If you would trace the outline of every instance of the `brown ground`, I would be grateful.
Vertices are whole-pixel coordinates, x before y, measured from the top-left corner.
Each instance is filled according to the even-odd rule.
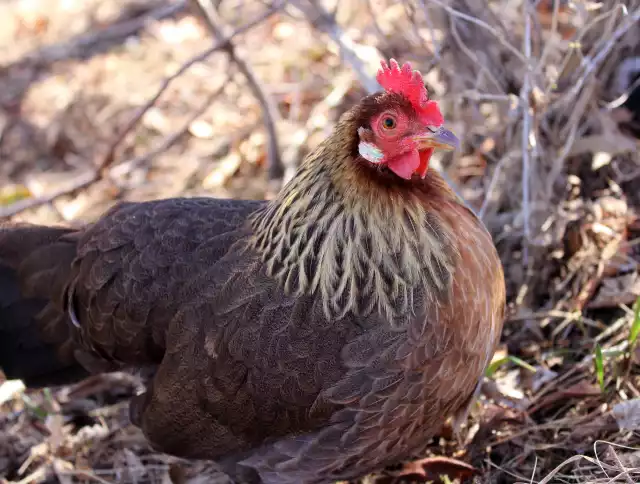
[[[322,2],[322,13],[308,0],[293,0],[288,7],[233,39],[239,56],[251,67],[276,108],[278,141],[286,178],[299,158],[321,140],[343,110],[361,97],[381,55],[411,61],[424,73],[433,97],[440,101],[451,128],[465,141],[463,152],[437,162],[491,229],[505,266],[511,307],[501,347],[487,376],[482,395],[458,442],[446,428],[432,446],[432,455],[450,457],[476,466],[476,482],[561,482],[565,483],[640,482],[640,355],[633,336],[640,319],[632,308],[639,295],[640,177],[638,100],[617,107],[631,91],[627,67],[640,64],[640,4],[638,0],[602,2],[539,0],[525,13],[521,0],[348,0]],[[118,199],[138,200],[183,195],[254,198],[270,197],[281,181],[267,178],[271,163],[262,112],[243,71],[221,50],[176,78],[149,109],[139,110],[183,64],[215,42],[205,23],[178,2],[160,0],[64,0],[5,0],[0,2],[0,216],[43,223],[76,223],[93,219]],[[0,384],[0,476],[8,482],[125,483],[216,482],[211,464],[182,462],[150,451],[138,430],[128,423],[126,405],[139,383],[137,377],[117,374],[94,377],[74,387],[24,393],[15,382]],[[218,0],[227,34],[263,14],[267,1]],[[429,460],[413,468],[454,481],[469,474],[461,463]],[[393,482],[388,474],[375,482]]]

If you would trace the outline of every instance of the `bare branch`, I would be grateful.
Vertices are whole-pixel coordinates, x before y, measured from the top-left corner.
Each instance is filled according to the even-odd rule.
[[[309,7],[307,7],[301,3],[303,0],[293,2],[301,11],[306,14],[310,23],[320,30],[324,31],[340,48],[343,60],[352,67],[357,76],[359,81],[369,95],[381,89],[375,78],[367,73],[365,64],[356,51],[356,45],[352,39],[345,33],[335,21],[329,12],[326,11],[319,2],[310,0],[313,10],[315,10],[315,15],[311,12]],[[378,51],[378,59],[383,58]]]
[[[233,43],[227,42],[223,48],[228,54],[231,61],[235,63],[248,82],[253,94],[261,105],[263,110],[263,118],[269,141],[268,146],[268,175],[271,180],[280,179],[284,172],[280,154],[276,127],[275,122],[279,117],[277,108],[251,66],[237,54]],[[190,0],[192,4],[206,24],[208,28],[215,38],[224,38],[226,28],[213,6],[208,0]],[[270,9],[275,10],[284,7],[285,1],[280,1]]]
[[[529,61],[515,47],[508,42],[503,33],[487,23],[477,18],[455,9],[449,5],[440,0],[428,0],[428,1],[437,5],[444,9],[448,14],[474,24],[484,29],[491,34],[505,47],[521,61],[526,64]]]
[[[189,129],[190,125],[208,109],[211,104],[223,91],[232,76],[230,71],[221,85],[210,94],[200,108],[194,111],[184,124],[172,134],[166,137],[158,146],[143,154],[134,158],[123,162],[115,166],[111,169],[112,175],[114,171],[127,172],[143,164],[150,159],[167,150],[173,146]]]
[[[619,11],[624,13],[627,9],[622,5],[616,5],[615,7],[598,15],[588,22],[581,31],[578,36],[571,40],[573,45],[580,45],[585,37],[595,25],[616,15]],[[575,49],[570,49],[567,53],[557,71],[562,72],[568,67]],[[552,82],[549,82],[545,90],[545,97],[548,97],[552,91],[556,89],[556,83],[557,79],[553,79]],[[566,96],[562,96],[548,108],[553,109],[559,103],[570,104]],[[589,61],[590,57],[588,56],[580,63],[584,66],[594,68],[594,63]],[[608,45],[608,50],[606,54],[618,43],[616,38],[616,42]],[[633,20],[624,30],[622,34],[626,33],[633,24]],[[599,55],[595,56],[601,60],[605,55],[601,55],[603,51],[599,51]],[[577,91],[570,91],[572,96],[577,95]],[[636,17],[634,22],[638,23],[638,17]],[[640,11],[635,11],[636,16]],[[586,82],[586,77],[582,83]]]
[[[50,203],[63,196],[71,194],[86,188],[100,179],[98,171],[89,171],[79,176],[67,185],[49,194],[40,197],[27,199],[16,202],[4,208],[0,209],[0,219],[13,216],[26,210]]]
[[[494,85],[498,91],[502,91],[503,87],[487,66],[478,57],[476,53],[475,53],[465,44],[458,31],[457,22],[455,18],[452,15],[450,19],[451,29],[451,33],[460,48],[478,68],[480,72],[484,74]]]
[[[252,21],[239,28],[228,36],[221,36],[221,40],[218,41],[208,49],[193,57],[183,65],[172,75],[164,80],[160,87],[154,96],[147,101],[130,120],[111,145],[104,156],[97,169],[102,172],[110,165],[113,160],[115,151],[126,136],[137,124],[145,113],[154,105],[171,83],[194,65],[205,60],[214,53],[227,48],[233,38],[247,31],[268,18],[283,6],[281,5],[267,11]]]
[[[550,52],[552,47],[555,43],[554,37],[558,31],[558,19],[560,7],[560,0],[553,0],[553,8],[551,26],[550,37],[545,45],[537,65],[536,72],[539,72],[542,67],[546,64],[546,60]]]
[[[434,55],[436,59],[440,60],[442,47],[440,41],[436,37],[435,32],[435,28],[427,5],[425,0],[420,0],[420,4],[422,5],[422,9],[427,26],[428,27],[434,50]]]
[[[503,169],[505,165],[518,155],[516,151],[511,151],[503,156],[498,162],[495,167],[490,181],[485,193],[485,197],[481,206],[477,213],[479,218],[485,221],[488,209],[493,199],[493,194],[500,180]]]
[[[574,98],[582,88],[589,77],[609,54],[612,49],[618,44],[619,39],[629,31],[632,27],[637,26],[640,21],[640,8],[630,13],[627,19],[613,34],[606,42],[604,47],[591,59],[585,59],[586,67],[581,77],[572,88],[567,96],[563,98],[563,102],[567,103],[572,102]]]
[[[523,257],[523,262],[525,266],[528,264],[528,245],[530,241],[530,173],[531,151],[530,139],[532,128],[530,109],[530,99],[532,79],[531,65],[532,47],[531,30],[532,30],[529,0],[525,0],[523,4],[523,12],[525,23],[524,42],[523,49],[526,60],[524,80],[520,95],[521,107],[523,115],[522,126],[522,199],[524,244]]]
[[[205,60],[214,53],[226,47],[233,38],[249,30],[275,13],[282,5],[275,7],[265,12],[250,22],[239,28],[229,35],[224,37],[208,49],[193,57],[185,63],[172,75],[164,80],[157,92],[142,106],[119,133],[96,165],[95,169],[79,177],[63,188],[44,196],[20,201],[0,210],[0,218],[10,217],[26,210],[50,203],[63,196],[72,194],[84,189],[106,176],[108,170],[115,160],[115,152],[126,136],[138,123],[142,117],[155,103],[173,81],[194,65]]]

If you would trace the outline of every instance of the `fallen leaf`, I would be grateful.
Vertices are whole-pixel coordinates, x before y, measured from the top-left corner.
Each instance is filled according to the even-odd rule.
[[[162,134],[167,134],[172,128],[171,122],[165,114],[158,108],[154,106],[148,109],[143,116],[141,120],[142,125],[150,129],[152,129]]]
[[[233,175],[238,169],[242,161],[241,157],[237,152],[233,152],[221,160],[214,170],[209,173],[205,178],[202,183],[203,188],[208,189],[219,187],[224,185]]]
[[[607,152],[599,151],[594,154],[592,161],[591,167],[593,171],[597,171],[605,166],[609,165],[613,157],[611,153]]]
[[[74,470],[72,465],[68,462],[58,458],[53,460],[53,470],[55,474],[58,479],[60,484],[73,484],[73,480],[70,475],[69,472]]]
[[[188,129],[190,134],[197,138],[204,139],[210,139],[214,137],[215,133],[213,126],[209,123],[205,121],[201,120],[195,120],[190,124]]]
[[[496,384],[501,394],[515,400],[520,400],[524,398],[524,393],[520,387],[520,367],[509,371],[504,374],[500,375],[500,377],[495,379]]]
[[[537,365],[535,373],[523,372],[521,378],[523,387],[535,393],[547,383],[553,380],[557,377],[557,373],[543,366]]]
[[[613,406],[611,412],[621,430],[627,430],[636,431],[640,429],[640,398],[635,398],[635,399],[624,401]]]
[[[441,476],[447,475],[452,480],[456,479],[461,480],[469,478],[478,473],[477,469],[471,465],[456,459],[442,456],[430,457],[410,462],[405,463],[402,469],[389,474],[394,476],[403,477],[403,479],[419,477],[424,477],[428,481],[439,481]]]
[[[20,380],[8,380],[0,384],[0,406],[16,397],[18,395],[25,391],[25,387],[24,383]]]
[[[22,185],[9,185],[4,187],[0,188],[0,206],[8,206],[16,202],[30,197],[31,193],[28,188]]]
[[[617,307],[621,304],[629,305],[634,303],[636,299],[640,296],[640,278],[637,272],[633,272],[628,274],[603,279],[600,287],[595,297],[587,304],[587,308],[591,309],[596,308]]]
[[[274,26],[273,30],[273,34],[276,40],[281,40],[288,39],[294,35],[296,31],[292,23],[283,21],[281,21]]]

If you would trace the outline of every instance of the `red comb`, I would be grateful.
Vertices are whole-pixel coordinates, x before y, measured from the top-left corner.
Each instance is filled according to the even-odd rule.
[[[401,94],[410,102],[421,118],[426,124],[438,126],[443,124],[444,120],[436,102],[430,101],[420,72],[412,70],[412,66],[409,62],[405,63],[401,69],[395,59],[391,59],[389,65],[383,60],[381,62],[381,68],[378,72],[376,78],[378,82],[386,91]]]

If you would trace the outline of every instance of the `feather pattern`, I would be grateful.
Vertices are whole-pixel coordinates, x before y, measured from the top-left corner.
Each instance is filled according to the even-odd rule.
[[[452,259],[456,256],[451,234],[441,229],[438,210],[425,210],[424,198],[429,192],[411,191],[385,193],[386,187],[380,186],[381,193],[376,194],[374,185],[361,190],[345,186],[343,172],[349,172],[353,161],[346,150],[332,151],[341,138],[340,125],[335,135],[327,139],[301,167],[294,183],[285,187],[274,203],[267,206],[253,217],[254,238],[253,247],[261,253],[269,275],[276,277],[283,285],[288,295],[315,294],[322,300],[327,318],[341,318],[350,312],[363,315],[378,311],[391,321],[402,321],[402,316],[412,311],[416,299],[443,297],[449,289]],[[343,160],[333,156],[331,165],[317,161],[335,152],[346,154]],[[366,178],[354,184],[367,183]]]
[[[297,174],[272,203],[198,198],[121,204],[85,230],[0,229],[0,264],[14,263],[24,292],[49,301],[38,322],[43,333],[66,338],[62,345],[88,368],[98,372],[122,365],[156,365],[157,371],[146,392],[133,400],[130,415],[156,449],[181,457],[215,459],[235,478],[262,484],[317,484],[356,477],[421,452],[447,416],[467,406],[494,350],[501,331],[505,300],[503,272],[489,233],[434,171],[421,180],[402,180],[358,158],[357,130],[384,101],[404,102],[392,93],[371,96],[342,117],[331,137],[303,162]]]

